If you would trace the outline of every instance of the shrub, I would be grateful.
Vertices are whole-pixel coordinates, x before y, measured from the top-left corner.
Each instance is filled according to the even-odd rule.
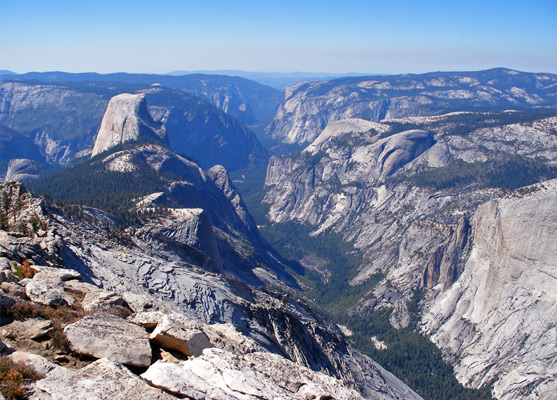
[[[13,274],[21,279],[28,278],[33,278],[34,276],[38,271],[35,269],[31,267],[31,264],[29,260],[24,259],[21,264],[22,265],[15,265],[13,269]]]
[[[33,369],[22,364],[14,362],[4,355],[0,359],[0,390],[3,396],[8,400],[15,400],[24,399],[26,394],[25,384],[44,378]]]

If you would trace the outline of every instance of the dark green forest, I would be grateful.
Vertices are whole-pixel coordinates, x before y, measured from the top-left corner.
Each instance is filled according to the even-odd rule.
[[[434,188],[438,190],[452,188],[460,188],[473,184],[481,188],[499,188],[507,190],[512,190],[546,180],[557,178],[557,167],[550,165],[543,159],[528,159],[519,156],[515,156],[500,160],[489,160],[485,162],[469,163],[459,159],[454,159],[446,166],[418,173],[406,178],[399,178],[417,186]]]
[[[172,177],[161,174],[151,168],[143,162],[135,162],[136,170],[129,172],[118,172],[106,170],[104,163],[100,162],[101,157],[107,157],[103,154],[69,168],[46,175],[31,184],[32,189],[40,194],[45,195],[67,204],[91,206],[105,211],[128,223],[134,222],[137,217],[133,207],[135,199],[152,193],[165,191],[167,183]],[[117,147],[114,151],[120,150],[124,147]]]

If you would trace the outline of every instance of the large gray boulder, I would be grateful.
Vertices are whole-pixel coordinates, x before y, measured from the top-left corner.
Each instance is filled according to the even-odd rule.
[[[85,296],[82,302],[82,306],[84,311],[88,312],[105,310],[113,308],[119,308],[123,310],[128,310],[131,314],[131,309],[125,300],[118,294],[113,292],[100,289],[91,289]]]
[[[132,373],[126,368],[120,364],[103,358],[79,370],[75,371],[64,368],[59,368],[49,373],[46,378],[35,383],[33,393],[30,397],[31,400],[64,400],[68,399],[77,400],[105,399],[116,400],[170,400],[176,398],[150,386]]]
[[[58,285],[41,280],[33,280],[27,284],[25,291],[31,301],[50,306],[73,305],[75,300],[72,297],[65,293],[62,284]]]
[[[73,297],[69,295],[65,292],[63,283],[66,281],[83,279],[81,274],[75,270],[60,268],[55,268],[43,266],[33,266],[32,268],[40,272],[34,275],[33,279],[27,283],[25,290],[27,297],[33,301],[50,306],[73,305],[75,301]]]
[[[44,357],[37,354],[30,353],[21,351],[16,351],[8,355],[8,356],[12,361],[18,363],[23,364],[34,369],[38,373],[42,375],[46,375],[51,371],[55,369],[59,368],[59,366]]]
[[[151,364],[152,353],[147,333],[144,328],[116,316],[103,312],[99,312],[85,317],[73,324],[69,325],[64,329],[64,333],[70,342],[72,349],[78,353],[98,358],[105,357],[113,361],[132,366],[145,367]]]
[[[201,324],[187,320],[183,317],[175,315],[165,315],[158,324],[155,329],[150,335],[150,339],[161,347],[178,351],[187,356],[200,356],[205,348],[213,347],[209,340],[208,336],[202,330]]]
[[[53,325],[51,321],[37,318],[30,318],[23,321],[14,321],[2,328],[2,335],[7,338],[14,339],[19,339],[28,338],[33,340],[37,340],[45,337],[52,331]]]

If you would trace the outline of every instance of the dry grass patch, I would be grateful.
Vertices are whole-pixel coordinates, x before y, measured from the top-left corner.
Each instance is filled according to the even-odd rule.
[[[0,359],[0,391],[6,400],[16,400],[25,399],[27,390],[26,390],[25,386],[30,383],[43,378],[44,376],[40,375],[33,369],[22,364],[14,362],[4,355]]]

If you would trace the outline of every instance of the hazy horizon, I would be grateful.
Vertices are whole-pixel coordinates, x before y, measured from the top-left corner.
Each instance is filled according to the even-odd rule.
[[[474,71],[500,67],[529,72],[557,73],[557,6],[555,0],[542,0],[531,2],[494,0],[489,2],[474,0],[462,4],[437,1],[413,2],[406,0],[384,3],[369,1],[351,1],[340,3],[332,0],[297,2],[287,0],[276,4],[252,1],[231,2],[217,1],[203,2],[168,0],[160,2],[123,0],[119,1],[72,2],[57,0],[47,2],[3,0],[0,4],[0,69],[23,73],[33,71],[54,71],[112,73],[118,72],[167,74],[179,70],[195,71],[228,70],[268,73],[300,73],[363,74],[392,74],[443,71]]]

